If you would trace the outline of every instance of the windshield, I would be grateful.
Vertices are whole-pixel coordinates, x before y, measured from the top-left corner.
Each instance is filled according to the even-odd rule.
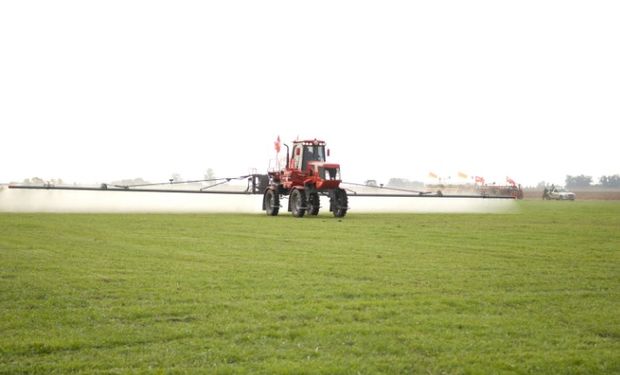
[[[319,175],[322,179],[327,180],[341,180],[340,172],[340,168],[329,168],[319,167]]]
[[[325,157],[324,146],[322,145],[305,145],[304,148],[304,152],[303,159],[305,164],[308,161],[325,161]]]

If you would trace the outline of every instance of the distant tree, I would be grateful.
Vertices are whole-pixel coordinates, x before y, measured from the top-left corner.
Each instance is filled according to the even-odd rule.
[[[407,185],[408,180],[401,178],[390,178],[387,184],[387,186],[392,187],[404,188],[408,186]]]
[[[366,180],[365,183],[366,186],[375,187],[379,186],[378,185],[376,180]]]
[[[33,178],[28,178],[24,179],[22,183],[25,185],[44,185],[45,183],[46,182],[42,179],[38,177],[31,177]]]
[[[566,187],[571,188],[589,187],[592,183],[592,177],[590,176],[586,176],[582,174],[583,175],[575,176],[567,175],[565,181]]]
[[[604,187],[611,187],[615,188],[620,187],[620,175],[616,174],[617,175],[607,176],[601,176],[599,179],[599,183]]]
[[[127,186],[140,185],[144,184],[148,184],[149,182],[140,177],[136,178],[130,179],[125,179],[114,181],[113,180],[110,184],[114,185]]]
[[[207,180],[211,180],[215,179],[215,173],[213,169],[212,168],[208,168],[206,171],[206,173],[204,175],[204,179]]]
[[[401,178],[390,178],[388,182],[387,186],[391,187],[400,188],[420,188],[424,186],[424,183],[420,181],[411,181],[407,179]]]
[[[179,173],[173,173],[171,177],[172,182],[179,182],[184,181]]]
[[[22,181],[23,186],[24,185],[43,185],[47,184],[56,185],[61,185],[65,182],[60,178],[54,178],[50,180],[46,181],[44,179],[37,177],[33,177],[31,178],[27,178]]]
[[[547,186],[547,182],[545,181],[540,181],[536,186],[537,189],[543,189]]]

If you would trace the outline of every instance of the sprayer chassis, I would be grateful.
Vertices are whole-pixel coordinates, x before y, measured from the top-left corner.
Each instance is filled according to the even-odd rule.
[[[268,173],[269,181],[268,187],[264,190],[263,208],[268,215],[273,216],[278,215],[282,198],[288,197],[288,211],[296,217],[302,217],[307,213],[311,215],[318,215],[320,208],[320,195],[328,196],[330,200],[330,211],[337,217],[345,217],[348,207],[348,198],[345,190],[340,187],[340,165],[326,162],[326,157],[330,151],[325,149],[325,141],[315,140],[297,140],[293,142],[292,154],[289,155],[289,145],[283,144],[287,148],[286,157],[286,168],[282,170]]]

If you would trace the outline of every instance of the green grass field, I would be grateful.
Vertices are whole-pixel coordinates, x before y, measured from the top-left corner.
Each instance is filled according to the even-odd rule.
[[[346,374],[407,373],[435,374],[546,373],[575,374],[620,373],[620,202],[582,201],[570,202],[523,201],[517,214],[352,214],[341,220],[326,216],[298,219],[285,215],[273,218],[261,215],[146,215],[0,214],[0,373],[186,373]]]

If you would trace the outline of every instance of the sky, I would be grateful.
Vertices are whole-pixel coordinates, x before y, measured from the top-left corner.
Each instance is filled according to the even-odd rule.
[[[526,186],[544,181],[562,184],[567,175],[603,176],[620,173],[620,1],[225,1],[122,1],[0,1],[0,182],[19,182],[26,178],[61,179],[70,183],[97,183],[139,177],[151,181],[167,181],[175,172],[186,179],[201,179],[210,167],[219,178],[267,171],[276,157],[273,144],[278,135],[286,143],[298,138],[326,140],[331,152],[330,161],[341,163],[343,179],[350,182],[404,178],[432,183],[429,172],[459,182],[458,172],[503,184],[507,176]]]

